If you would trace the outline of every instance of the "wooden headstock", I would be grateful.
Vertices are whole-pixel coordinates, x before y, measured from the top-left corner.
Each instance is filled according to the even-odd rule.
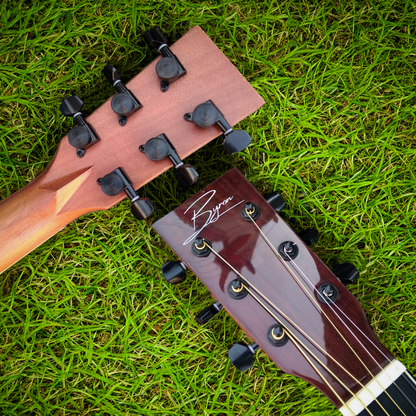
[[[154,224],[155,229],[185,264],[201,279],[213,296],[270,358],[284,371],[305,379],[319,389],[345,414],[362,414],[353,409],[363,410],[368,383],[378,386],[373,377],[386,371],[387,377],[395,380],[394,370],[403,374],[404,368],[377,340],[367,322],[360,304],[335,276],[284,221],[237,169],[233,169]],[[237,280],[241,283],[234,285],[236,290],[232,289],[232,282]],[[245,206],[251,214],[248,219]],[[280,329],[271,329],[277,325],[281,325]],[[245,205],[254,203],[254,208]],[[239,291],[243,287],[245,293]]]
[[[264,101],[220,50],[199,27],[195,27],[170,47],[186,70],[186,75],[171,84],[168,91],[161,92],[160,79],[154,71],[160,56],[125,85],[144,106],[129,118],[125,126],[119,125],[118,116],[111,110],[110,99],[88,117],[87,121],[99,137],[99,141],[88,149],[82,158],[77,157],[75,148],[69,144],[67,136],[63,138],[54,158],[44,173],[32,183],[0,203],[0,272],[4,270],[76,218],[86,213],[98,210],[108,209],[127,196],[122,192],[116,196],[107,196],[96,183],[98,179],[120,167],[124,170],[132,182],[134,189],[138,189],[171,167],[172,163],[167,159],[155,163],[139,150],[139,146],[162,133],[166,134],[182,160],[221,134],[221,130],[215,125],[204,130],[183,119],[185,114],[193,111],[196,106],[208,100],[213,100],[230,124],[234,125],[259,108]]]

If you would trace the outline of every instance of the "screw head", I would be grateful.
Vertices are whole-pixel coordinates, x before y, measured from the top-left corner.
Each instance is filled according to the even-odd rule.
[[[81,158],[85,155],[86,151],[87,150],[81,149],[77,149],[77,155],[80,159]]]
[[[166,92],[169,88],[169,84],[170,85],[168,81],[161,81],[161,90],[162,92]]]

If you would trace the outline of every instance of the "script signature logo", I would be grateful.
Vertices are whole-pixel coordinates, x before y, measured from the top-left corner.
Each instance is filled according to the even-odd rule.
[[[224,214],[240,204],[245,201],[242,200],[224,211],[220,213],[221,208],[226,206],[233,198],[233,196],[227,198],[212,209],[207,209],[203,211],[208,203],[210,202],[216,193],[216,190],[212,190],[207,192],[199,198],[192,204],[188,208],[184,213],[185,214],[199,201],[204,198],[208,198],[198,211],[193,210],[193,215],[191,219],[193,222],[193,227],[195,232],[182,244],[185,245],[194,240],[204,228],[211,224],[215,222]],[[197,220],[205,215],[205,224],[197,230],[196,225]]]

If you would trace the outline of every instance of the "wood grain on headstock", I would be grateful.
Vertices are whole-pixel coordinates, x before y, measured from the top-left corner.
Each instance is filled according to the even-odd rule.
[[[76,149],[68,143],[67,137],[63,138],[54,159],[43,174],[32,183],[0,203],[0,273],[42,243],[73,220],[86,213],[110,208],[125,197],[124,191],[115,197],[106,196],[95,181],[118,167],[122,167],[131,179],[136,190],[173,166],[169,160],[153,162],[137,149],[149,139],[163,133],[167,135],[181,158],[185,158],[222,133],[216,125],[204,131],[183,119],[184,114],[193,110],[195,106],[209,99],[213,100],[223,113],[230,124],[234,125],[259,108],[264,101],[220,50],[199,27],[194,27],[171,47],[188,72],[185,76],[170,86],[168,92],[162,93],[160,89],[160,81],[155,72],[155,66],[160,57],[145,68],[126,85],[144,106],[128,119],[127,126],[121,127],[118,123],[118,116],[111,110],[110,99],[86,119],[102,140],[87,150],[83,158],[76,157]]]
[[[179,257],[201,280],[213,295],[244,330],[282,370],[307,380],[321,390],[338,408],[343,405],[290,340],[284,347],[275,347],[267,339],[267,329],[277,321],[250,295],[240,301],[231,298],[227,290],[229,282],[239,277],[226,264],[212,253],[206,258],[196,257],[191,251],[192,242],[196,236],[208,239],[216,251],[264,294],[291,319],[313,338],[326,352],[332,356],[360,382],[365,385],[372,377],[367,371],[334,328],[302,290],[300,286],[288,272],[252,223],[241,219],[241,209],[248,200],[261,208],[261,216],[256,222],[276,249],[282,241],[293,241],[299,246],[299,254],[295,261],[317,289],[323,283],[332,283],[338,288],[340,293],[337,304],[372,342],[370,342],[354,328],[355,339],[329,306],[321,304],[322,308],[372,373],[377,375],[393,357],[377,340],[367,322],[360,304],[323,263],[302,241],[297,235],[281,218],[237,169],[233,169],[153,225],[155,229]],[[355,393],[362,387],[335,364],[285,319],[280,319],[282,323],[301,339],[314,354]],[[345,402],[352,396],[326,369],[312,359],[321,373]],[[349,327],[353,325],[344,319]]]

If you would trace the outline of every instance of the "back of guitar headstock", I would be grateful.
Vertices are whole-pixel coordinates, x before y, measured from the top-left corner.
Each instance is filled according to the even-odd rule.
[[[33,182],[0,203],[0,239],[6,242],[0,249],[0,273],[75,219],[89,212],[111,208],[127,196],[132,200],[132,214],[139,219],[147,218],[154,210],[150,200],[135,191],[173,166],[178,183],[184,186],[192,185],[198,178],[197,170],[183,162],[185,158],[224,132],[226,149],[231,152],[238,151],[248,145],[247,134],[231,127],[259,108],[265,102],[200,27],[194,27],[170,47],[164,43],[166,39],[160,29],[151,29],[146,36],[150,46],[162,54],[125,85],[115,67],[103,65],[103,83],[109,82],[115,89],[116,94],[85,119],[82,113],[82,97],[64,97],[60,108],[63,115],[74,119],[74,127],[62,140],[54,158],[43,174]]]
[[[230,357],[237,367],[244,370],[250,366],[253,355],[258,346],[284,371],[307,380],[321,390],[338,408],[342,408],[354,395],[387,366],[398,363],[375,337],[358,302],[338,279],[309,248],[302,239],[282,219],[275,210],[248,182],[241,173],[233,169],[153,225],[155,229],[179,257],[181,262],[168,263],[164,267],[165,278],[174,282],[183,279],[186,266],[201,279],[217,302],[197,318],[202,322],[223,308],[231,315],[255,343],[250,347],[236,344],[230,351]],[[271,199],[278,211],[282,204]]]
[[[179,159],[183,159],[205,145],[224,132],[218,123],[213,122],[206,128],[189,121],[184,117],[197,107],[211,100],[231,127],[259,108],[265,102],[207,35],[198,26],[193,28],[169,48],[156,37],[160,32],[148,31],[146,38],[152,47],[159,48],[162,53],[167,47],[179,60],[186,72],[166,89],[161,86],[161,76],[164,72],[157,67],[169,56],[161,56],[152,62],[122,88],[118,73],[115,69],[108,65],[104,67],[103,82],[113,82],[116,94],[90,115],[86,121],[100,139],[95,145],[88,147],[82,157],[77,156],[77,149],[69,143],[68,136],[63,138],[57,153],[48,170],[47,178],[43,180],[42,186],[46,187],[76,172],[88,172],[88,178],[68,205],[67,210],[74,209],[86,211],[108,209],[127,196],[123,192],[114,196],[103,193],[96,181],[118,168],[122,168],[130,180],[133,188],[138,189],[173,166],[168,156],[157,160],[161,153],[146,154],[143,150],[149,140],[164,134],[172,145]],[[125,89],[139,102],[140,106],[123,102],[117,103],[115,99],[126,95]],[[71,111],[67,111],[68,116],[76,118],[78,106]],[[120,114],[127,114],[125,122]],[[137,110],[129,111],[131,105]],[[206,110],[203,115],[210,116]]]

